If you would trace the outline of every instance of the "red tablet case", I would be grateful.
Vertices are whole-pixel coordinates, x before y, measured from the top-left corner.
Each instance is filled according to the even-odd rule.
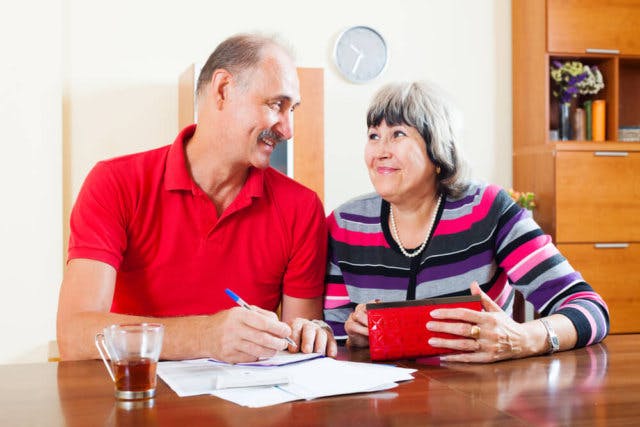
[[[457,352],[453,350],[433,347],[427,343],[430,337],[457,338],[462,338],[457,335],[429,331],[426,327],[426,323],[433,318],[430,315],[431,311],[437,308],[451,308],[460,307],[480,311],[482,308],[479,295],[448,297],[385,303],[371,303],[366,305],[368,316],[369,342],[371,360],[388,360],[412,358],[437,355]]]

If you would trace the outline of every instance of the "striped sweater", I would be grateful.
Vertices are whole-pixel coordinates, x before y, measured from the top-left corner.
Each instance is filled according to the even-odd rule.
[[[388,228],[389,204],[375,193],[359,197],[342,205],[327,217],[330,235],[329,246],[330,251],[326,278],[325,319],[333,328],[336,336],[345,336],[344,323],[356,304],[378,299],[389,301],[470,294],[469,286],[474,280],[507,314],[512,315],[515,289],[519,290],[542,316],[560,312],[572,321],[578,333],[577,347],[599,342],[608,334],[609,316],[606,304],[572,267],[534,221],[529,212],[516,205],[505,191],[496,186],[472,183],[463,195],[455,199],[448,197],[441,204],[430,239],[422,254],[411,259],[402,255]]]

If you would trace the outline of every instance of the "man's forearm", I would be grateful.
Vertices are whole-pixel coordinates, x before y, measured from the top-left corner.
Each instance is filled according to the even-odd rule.
[[[157,318],[98,312],[82,312],[71,314],[63,314],[58,317],[57,337],[61,360],[79,360],[100,358],[94,342],[95,335],[107,326],[113,324],[150,322],[163,324],[165,328],[161,359],[181,359],[211,356],[211,349],[208,349],[202,338],[212,333],[212,327],[211,316],[193,316]]]

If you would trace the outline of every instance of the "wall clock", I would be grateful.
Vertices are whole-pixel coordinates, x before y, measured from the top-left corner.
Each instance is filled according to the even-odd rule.
[[[338,69],[345,78],[354,83],[363,83],[371,80],[380,75],[386,66],[388,53],[386,42],[382,36],[375,30],[366,26],[353,26],[341,33],[336,42],[334,52],[334,60]]]

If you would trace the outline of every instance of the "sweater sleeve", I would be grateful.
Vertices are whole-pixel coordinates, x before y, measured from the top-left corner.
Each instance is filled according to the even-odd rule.
[[[496,242],[497,252],[497,261],[507,274],[510,282],[515,286],[542,316],[561,314],[570,319],[575,326],[578,336],[576,348],[596,343],[605,338],[609,330],[609,313],[605,302],[570,264],[554,245],[550,236],[545,234],[533,219],[529,211],[521,208],[513,202],[505,191],[501,190],[497,194],[495,202],[501,213],[498,221]]]
[[[327,264],[325,280],[324,315],[325,320],[332,328],[336,338],[346,337],[346,333],[344,328],[344,324],[356,305],[350,299],[342,272],[339,266],[336,235],[339,226],[336,221],[334,211],[327,218],[327,223],[329,235]]]

